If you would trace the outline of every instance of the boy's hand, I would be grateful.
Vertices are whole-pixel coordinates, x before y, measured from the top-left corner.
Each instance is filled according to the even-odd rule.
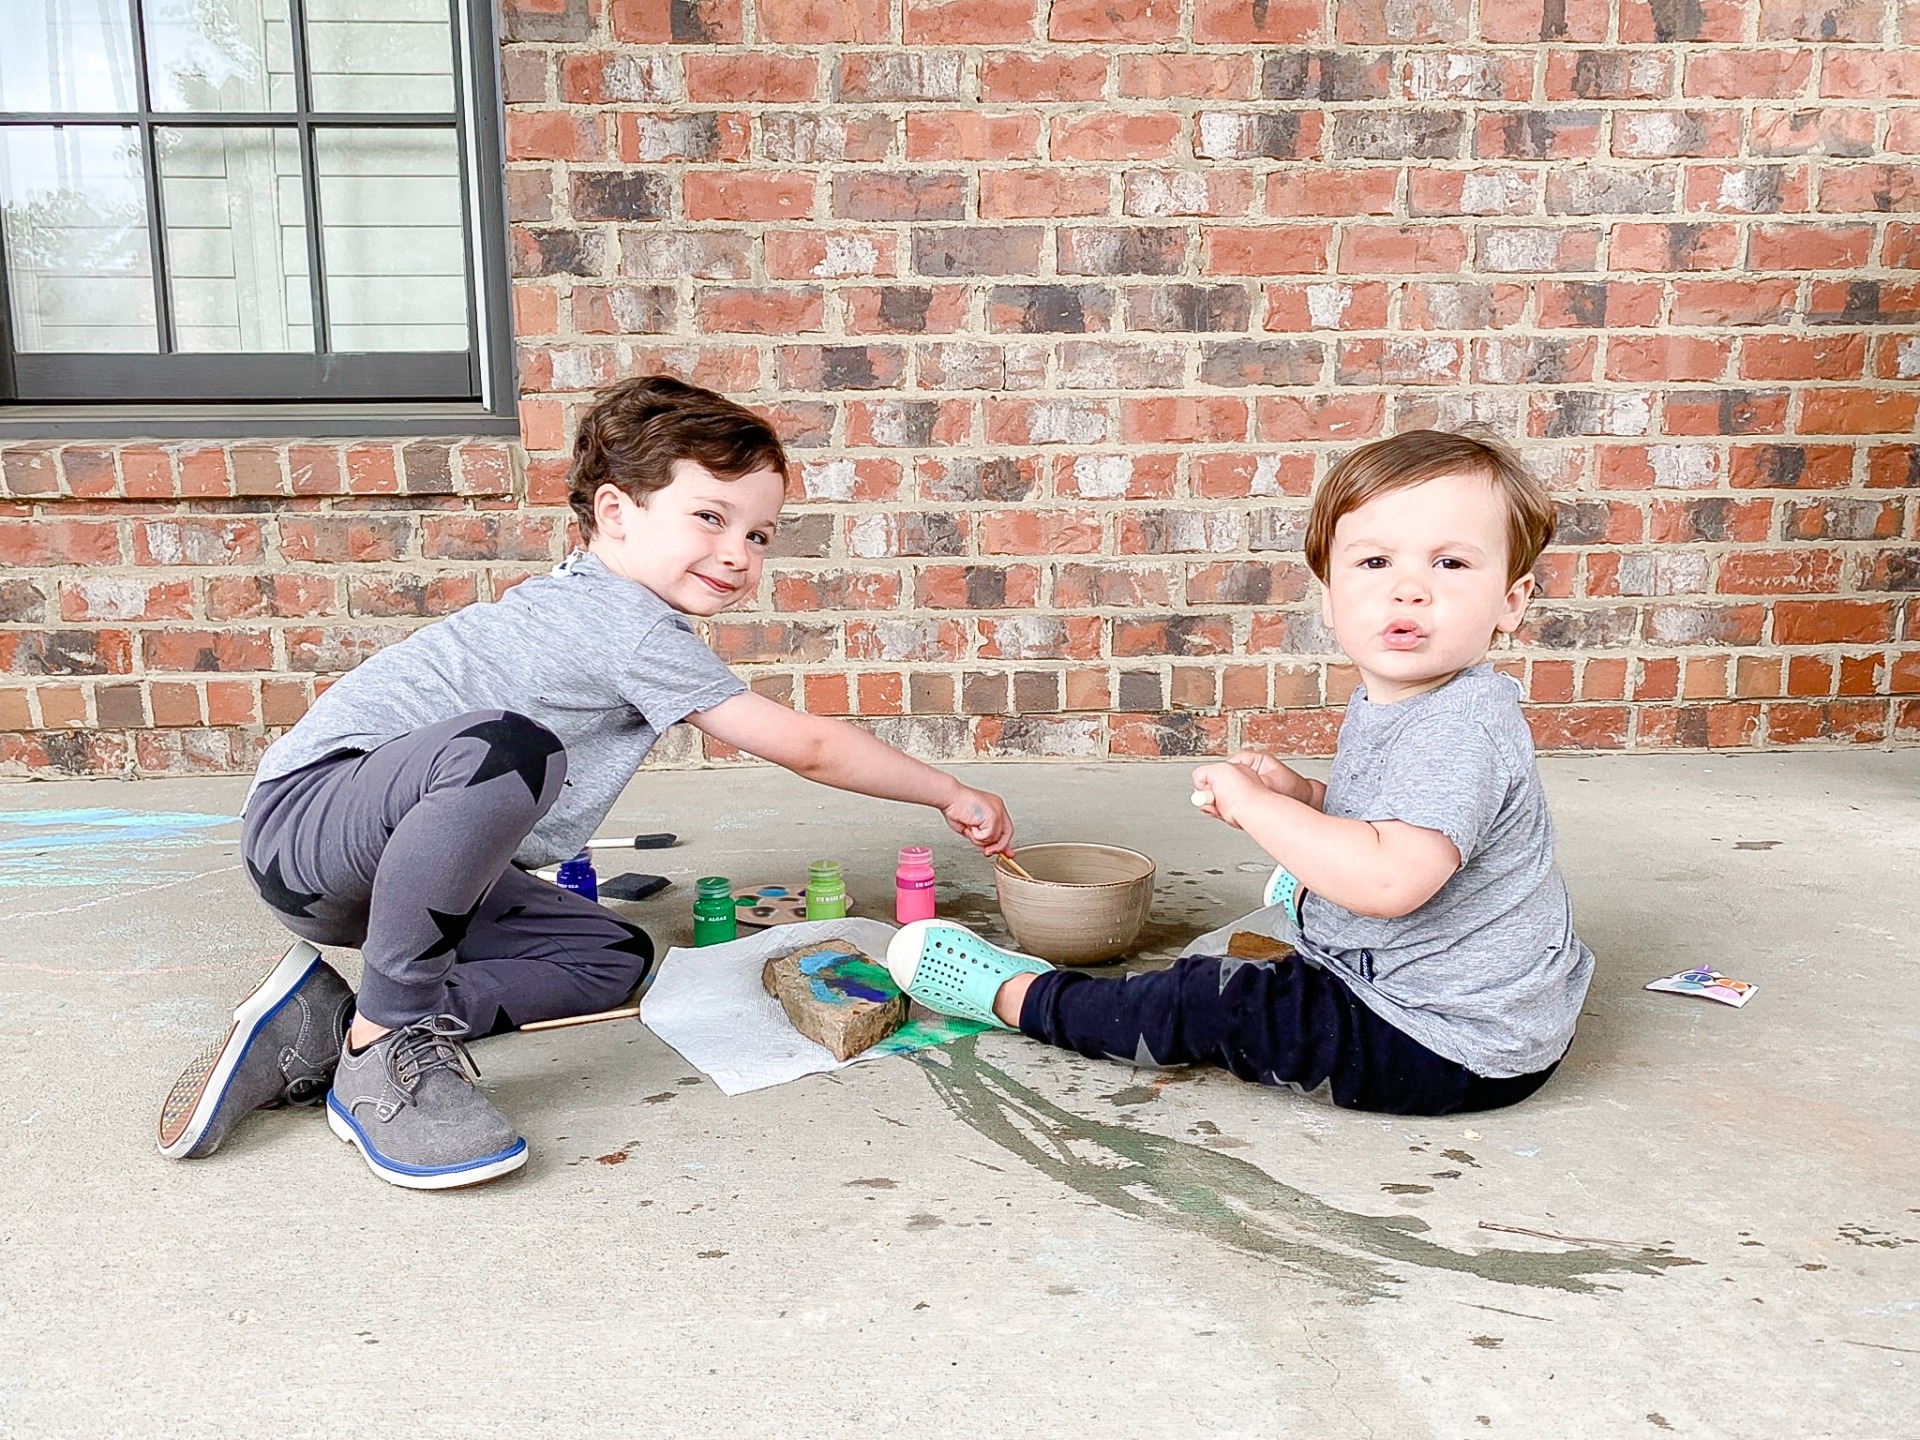
[[[1001,853],[1010,848],[1013,824],[1002,799],[994,793],[962,786],[958,795],[941,810],[950,828],[967,839],[986,854]]]
[[[1240,766],[1250,770],[1265,788],[1303,803],[1312,804],[1312,787],[1307,780],[1278,759],[1259,751],[1244,750],[1230,756],[1226,764]]]
[[[1196,768],[1193,773],[1194,803],[1206,813],[1236,828],[1241,828],[1237,815],[1245,805],[1270,792],[1266,783],[1250,766],[1234,761],[1212,763]]]

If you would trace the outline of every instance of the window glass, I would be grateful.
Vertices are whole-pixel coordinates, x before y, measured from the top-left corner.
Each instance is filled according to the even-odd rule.
[[[463,236],[461,183],[455,136],[448,130],[327,130],[315,133],[326,294],[333,348],[340,351],[463,350],[468,347],[466,250]]]
[[[287,0],[143,0],[151,106],[162,111],[291,111],[296,104]]]
[[[71,0],[3,0],[4,38],[0,40],[0,109],[31,113],[117,112],[137,108],[130,16],[125,0],[102,0],[78,5]]]
[[[454,109],[452,37],[448,0],[308,0],[307,7],[312,103],[320,111],[448,113]]]
[[[158,348],[146,201],[136,132],[132,128],[104,126],[27,126],[0,128],[0,235],[6,250],[15,349],[22,352],[93,351],[152,354]]]
[[[157,131],[169,285],[177,349],[183,352],[307,352],[314,348],[297,135],[292,129],[193,128]]]

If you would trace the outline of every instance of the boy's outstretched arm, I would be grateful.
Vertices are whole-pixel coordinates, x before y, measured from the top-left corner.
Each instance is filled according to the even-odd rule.
[[[1204,811],[1242,830],[1293,874],[1303,887],[1354,913],[1385,918],[1407,915],[1431,899],[1462,864],[1453,842],[1439,832],[1393,820],[1372,822],[1326,815],[1316,805],[1324,799],[1324,786],[1307,798],[1280,791],[1272,776],[1256,775],[1248,766],[1229,761],[1201,766],[1193,772],[1196,800],[1203,791],[1210,797]],[[1314,785],[1295,775],[1302,785]]]
[[[988,854],[1003,852],[1010,846],[1014,825],[998,795],[964,785],[958,779],[897,750],[854,725],[825,717],[802,714],[749,690],[686,720],[709,736],[817,782],[848,791],[901,802],[923,804],[939,810],[950,827]]]

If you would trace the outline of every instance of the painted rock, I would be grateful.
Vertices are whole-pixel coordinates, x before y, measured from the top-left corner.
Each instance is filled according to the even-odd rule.
[[[763,967],[763,985],[779,1002],[795,1028],[830,1051],[838,1060],[850,1059],[899,1029],[907,1021],[909,1003],[881,963],[843,941],[829,940],[769,959]]]

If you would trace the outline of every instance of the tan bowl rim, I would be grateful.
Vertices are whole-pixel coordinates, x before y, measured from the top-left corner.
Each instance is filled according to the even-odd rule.
[[[1037,877],[1030,881],[997,863],[993,867],[997,877],[1002,876],[1017,883],[1080,891],[1136,885],[1157,875],[1157,864],[1152,857],[1131,848],[1102,842],[1039,842],[1014,848],[1011,853],[1017,859],[1031,852],[1056,849],[1101,850],[1131,856],[1145,863],[1147,868],[1144,874],[1117,880],[1086,882],[1048,880]]]

